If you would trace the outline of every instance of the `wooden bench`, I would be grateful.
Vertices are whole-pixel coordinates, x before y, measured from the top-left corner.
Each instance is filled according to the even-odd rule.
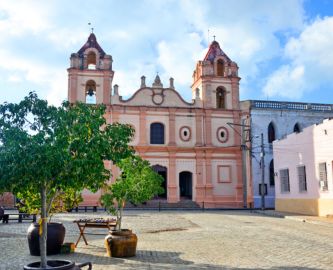
[[[24,222],[22,221],[27,221],[36,222],[36,214],[29,214],[23,213],[19,213],[17,214],[4,214],[4,217],[2,219],[3,223],[8,223],[8,221],[12,220],[16,220],[20,223]]]
[[[97,212],[98,210],[98,206],[93,206],[89,205],[87,206],[79,206],[75,208],[74,207],[75,212],[80,212],[78,211],[83,210],[85,212],[89,211],[90,210],[94,211],[92,212]]]

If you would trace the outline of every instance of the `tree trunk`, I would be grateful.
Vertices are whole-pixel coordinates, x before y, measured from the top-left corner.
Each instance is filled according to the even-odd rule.
[[[123,210],[125,203],[125,201],[121,200],[118,203],[118,207],[117,222],[118,228],[117,228],[120,232],[122,225],[122,220]]]
[[[46,189],[45,184],[43,184],[41,190],[41,219],[39,225],[40,223],[40,229],[39,233],[41,233],[39,239],[40,248],[41,264],[41,268],[46,268],[47,266],[47,251],[46,247],[47,235],[47,212],[46,193]]]

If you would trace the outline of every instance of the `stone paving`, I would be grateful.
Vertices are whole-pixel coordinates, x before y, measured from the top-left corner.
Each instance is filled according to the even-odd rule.
[[[138,237],[137,257],[125,259],[111,258],[106,255],[104,244],[104,236],[87,235],[89,246],[85,245],[83,241],[79,243],[75,253],[49,256],[50,259],[60,258],[78,262],[92,261],[94,270],[111,269],[211,269],[300,269],[304,270],[313,269],[333,269],[333,223],[317,224],[291,219],[286,219],[261,215],[247,211],[208,211],[204,212],[194,211],[172,211],[168,212],[146,211],[126,211],[124,219],[124,227],[132,228]],[[29,255],[26,233],[29,223],[18,223],[13,221],[9,224],[0,224],[0,270],[22,269],[25,264],[39,259]],[[71,222],[75,219],[90,217],[109,217],[106,213],[101,212],[97,213],[82,213],[60,214],[56,215],[54,220],[63,222],[66,228],[66,242],[75,242],[79,234],[78,228]]]

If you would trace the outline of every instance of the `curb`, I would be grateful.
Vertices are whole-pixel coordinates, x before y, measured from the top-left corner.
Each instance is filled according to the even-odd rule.
[[[257,210],[252,210],[251,212],[265,216],[269,216],[278,218],[282,218],[296,221],[301,222],[319,225],[333,228],[333,222],[327,221],[318,220],[310,219],[305,216],[304,217],[300,216],[285,215],[285,214],[278,212],[273,211]]]

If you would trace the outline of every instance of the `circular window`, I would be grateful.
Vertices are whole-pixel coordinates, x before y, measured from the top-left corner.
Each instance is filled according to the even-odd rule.
[[[180,134],[180,139],[183,141],[189,141],[191,138],[191,131],[190,127],[186,126],[182,126],[184,127],[181,127],[179,132]]]
[[[217,138],[219,142],[223,143],[227,142],[229,134],[228,136],[228,130],[224,127],[219,127],[217,130]]]
[[[159,94],[153,94],[152,99],[152,100],[155,105],[159,105],[163,103],[164,99],[164,96]]]

